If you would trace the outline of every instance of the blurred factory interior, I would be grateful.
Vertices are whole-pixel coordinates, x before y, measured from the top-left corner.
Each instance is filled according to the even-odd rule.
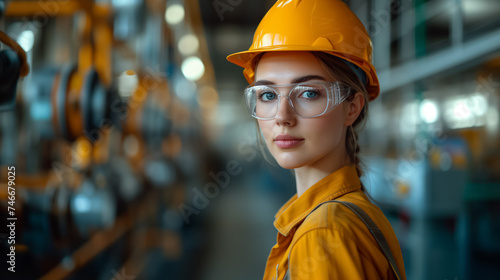
[[[275,211],[296,192],[291,173],[265,161],[257,144],[255,121],[248,115],[241,96],[246,85],[240,68],[225,61],[225,55],[249,48],[255,28],[275,0],[1,0],[0,5],[0,30],[3,34],[0,55],[0,220],[7,224],[10,205],[15,211],[15,273],[8,270],[11,231],[1,226],[1,279],[262,279],[266,258],[277,237],[273,223]],[[374,200],[389,218],[397,234],[403,252],[408,279],[490,279],[500,274],[500,101],[500,0],[345,0],[369,30],[374,44],[374,59],[382,89],[381,97],[370,104],[370,118],[360,137],[365,173],[362,179]],[[11,166],[15,167],[15,193],[8,189]]]

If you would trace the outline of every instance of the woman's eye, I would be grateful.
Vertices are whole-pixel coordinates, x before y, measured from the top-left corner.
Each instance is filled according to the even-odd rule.
[[[268,101],[274,100],[276,98],[276,94],[272,92],[265,92],[261,94],[260,97],[261,100]]]
[[[304,92],[303,92],[301,96],[304,98],[309,98],[307,99],[314,98],[315,98],[319,96],[318,92],[314,91],[306,91]]]

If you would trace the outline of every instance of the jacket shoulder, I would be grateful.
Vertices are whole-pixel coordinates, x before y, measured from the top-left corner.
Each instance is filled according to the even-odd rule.
[[[372,263],[376,263],[379,268],[379,275],[392,275],[390,267],[378,245],[375,239],[363,221],[350,209],[340,203],[332,202],[328,202],[320,205],[317,209],[310,213],[298,228],[294,235],[292,242],[291,247],[295,247],[300,240],[307,240],[306,236],[313,236],[313,239],[319,242],[323,239],[333,242],[332,238],[338,238],[352,241],[361,255],[365,256]],[[374,222],[383,234],[395,258],[400,271],[404,276],[404,266],[401,252],[397,238],[389,222],[381,210],[369,200],[362,191],[355,191],[338,198],[335,200],[350,202],[361,208]]]
[[[340,203],[332,202],[327,202],[322,204],[315,210],[310,213],[298,228],[294,236],[298,237],[312,230],[326,228],[342,232],[346,234],[354,236],[370,234],[370,233],[366,226],[358,216],[350,209]],[[378,207],[372,204],[361,191],[347,194],[337,199],[340,201],[345,201],[353,203],[359,207],[373,219],[378,226],[381,221],[385,220],[385,216]]]

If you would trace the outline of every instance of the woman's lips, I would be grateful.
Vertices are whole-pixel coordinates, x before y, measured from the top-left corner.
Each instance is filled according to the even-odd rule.
[[[304,139],[288,135],[278,135],[274,140],[275,143],[277,147],[286,149],[289,148],[293,148],[303,143]]]

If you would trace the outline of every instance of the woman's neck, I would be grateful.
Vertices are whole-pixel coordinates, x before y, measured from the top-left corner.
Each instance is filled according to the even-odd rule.
[[[299,197],[308,189],[316,183],[330,174],[344,166],[349,165],[350,161],[347,153],[343,149],[343,156],[339,156],[337,155],[333,160],[331,156],[326,156],[310,165],[304,166],[300,168],[294,169],[295,173],[296,184],[297,192],[297,197]]]

